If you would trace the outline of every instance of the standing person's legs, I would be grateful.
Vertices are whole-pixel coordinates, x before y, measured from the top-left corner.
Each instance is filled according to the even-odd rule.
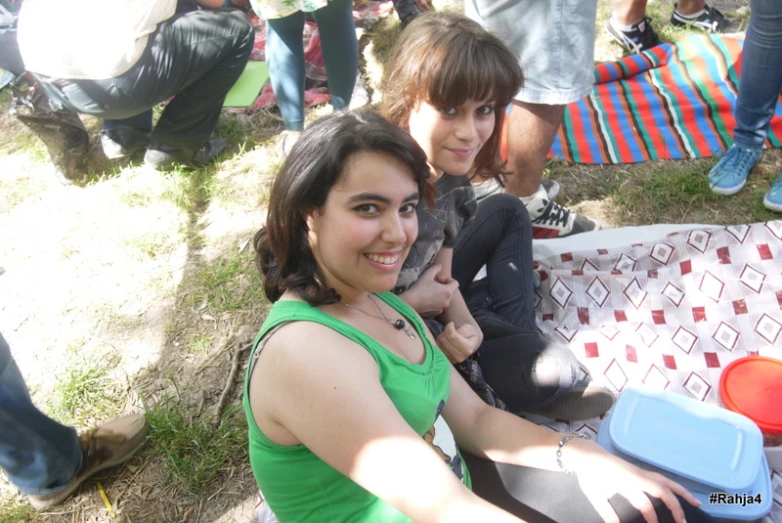
[[[22,60],[17,41],[17,33],[15,29],[9,29],[0,33],[0,68],[18,76],[25,72],[25,68]]]
[[[23,378],[10,353],[10,348],[0,334],[0,428],[0,468],[4,469],[11,482],[27,495],[44,495],[53,493],[67,485],[77,475],[82,463],[82,451],[75,429],[60,424],[43,414],[33,405]]]
[[[339,110],[349,106],[358,73],[358,44],[352,10],[353,4],[351,0],[332,0],[324,7],[314,12],[321,38],[321,43],[328,80],[329,91],[333,108]]]
[[[743,47],[739,91],[735,112],[736,124],[734,131],[734,142],[736,146],[746,149],[761,149],[766,138],[770,121],[774,114],[782,85],[782,4],[773,0],[751,0],[751,16]]]
[[[493,462],[462,452],[472,479],[473,491],[480,497],[530,523],[600,523],[602,519],[582,491],[576,475]],[[609,500],[622,523],[645,523],[644,517],[628,501],[618,495]],[[679,498],[687,523],[717,523],[714,518]],[[673,523],[671,512],[658,498],[651,498],[660,523]]]
[[[508,152],[508,168],[511,172],[507,179],[507,192],[520,197],[529,197],[538,192],[547,156],[563,118],[565,105],[547,105],[516,100],[512,105],[509,117],[507,142]]]
[[[269,71],[270,80],[282,114],[286,130],[291,131],[302,131],[304,122],[304,104],[305,66],[302,37],[305,20],[305,14],[299,11],[287,17],[267,20],[267,32],[266,55]]]
[[[562,119],[565,105],[581,98],[590,92],[593,84],[593,66],[594,29],[597,7],[597,0],[465,0],[465,14],[500,36],[518,53],[525,77],[524,86],[517,95],[511,110],[508,129],[508,162],[507,191],[521,198],[529,211],[535,237],[547,238],[567,235],[599,228],[596,222],[560,206],[549,199],[545,190],[540,184],[547,155]]]
[[[761,159],[770,121],[775,111],[782,84],[782,5],[773,0],[752,0],[750,24],[746,34],[742,55],[739,91],[735,112],[734,144],[708,174],[712,192],[724,195],[732,195],[743,189],[750,171]],[[767,207],[776,210],[782,210],[780,203],[766,202]],[[776,202],[777,185],[775,181],[772,197]]]
[[[645,18],[646,14],[647,0],[622,0],[614,9],[611,14],[611,16],[618,24],[630,26],[636,24]]]

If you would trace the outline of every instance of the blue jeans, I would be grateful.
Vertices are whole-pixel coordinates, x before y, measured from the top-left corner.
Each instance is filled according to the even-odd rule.
[[[266,55],[271,83],[287,130],[298,131],[303,130],[304,118],[305,63],[302,37],[305,23],[305,12],[298,11],[290,16],[267,20],[267,32]],[[313,12],[318,27],[332,105],[335,110],[346,108],[350,103],[358,72],[358,42],[355,35],[355,25],[352,13],[352,2],[348,0],[332,0],[324,7]]]
[[[751,18],[744,42],[739,92],[736,108],[736,126],[734,130],[734,142],[739,148],[760,150],[766,138],[769,125],[776,109],[778,98],[782,89],[782,4],[776,0],[751,0]]]
[[[82,461],[82,452],[75,429],[60,424],[43,414],[33,405],[23,378],[11,355],[9,346],[0,333],[0,468],[4,469],[11,482],[27,495],[44,495],[56,492],[69,483],[80,469]]]

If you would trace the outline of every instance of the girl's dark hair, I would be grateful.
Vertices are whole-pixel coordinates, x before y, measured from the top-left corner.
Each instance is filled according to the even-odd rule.
[[[431,206],[433,202],[435,189],[428,180],[429,170],[425,153],[407,132],[378,115],[370,112],[341,112],[320,119],[307,128],[293,147],[273,182],[266,224],[255,236],[256,263],[265,278],[265,295],[274,303],[287,290],[295,291],[299,297],[312,305],[335,303],[341,299],[335,290],[325,286],[323,275],[310,248],[305,216],[324,205],[331,189],[340,178],[350,158],[358,152],[377,152],[391,155],[407,166],[424,200]]]
[[[410,113],[421,100],[441,109],[459,106],[468,99],[481,100],[492,99],[495,104],[495,122],[493,134],[476,157],[471,174],[486,177],[496,176],[505,172],[500,156],[499,148],[506,107],[522,86],[523,77],[518,58],[513,51],[496,36],[483,29],[479,24],[461,15],[445,13],[429,13],[417,17],[405,30],[393,48],[385,70],[381,114],[399,126],[407,127]]]

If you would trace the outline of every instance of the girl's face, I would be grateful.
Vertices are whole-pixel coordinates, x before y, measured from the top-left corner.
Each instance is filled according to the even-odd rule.
[[[438,177],[444,173],[452,175],[462,175],[468,173],[478,153],[493,133],[495,120],[494,102],[490,100],[481,101],[469,99],[459,106],[439,109],[427,102],[421,101],[410,113],[408,122],[409,132],[425,152],[434,175]]]
[[[331,189],[324,205],[307,216],[310,243],[314,256],[326,278],[326,285],[334,288],[346,301],[362,292],[383,292],[391,290],[395,285],[403,263],[418,233],[416,206],[419,200],[418,187],[406,165],[391,155],[375,152],[360,152],[349,158],[340,179]]]

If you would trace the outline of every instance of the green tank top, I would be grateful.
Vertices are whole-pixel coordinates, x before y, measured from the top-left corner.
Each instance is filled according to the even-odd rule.
[[[266,334],[279,325],[293,321],[308,321],[326,325],[365,348],[377,363],[381,385],[402,416],[413,429],[427,441],[467,487],[471,488],[469,472],[456,446],[452,432],[441,415],[449,396],[451,366],[444,354],[429,341],[425,334],[425,327],[411,308],[390,292],[377,295],[405,318],[416,330],[425,347],[425,358],[422,364],[412,364],[385,348],[372,338],[355,328],[303,302],[279,301],[274,304],[255,341],[245,382],[243,405],[248,419],[250,460],[254,476],[265,499],[281,523],[296,522],[351,522],[384,523],[410,522],[407,517],[390,505],[373,495],[326,463],[304,446],[283,446],[270,441],[259,429],[252,415],[249,399],[249,380]]]

